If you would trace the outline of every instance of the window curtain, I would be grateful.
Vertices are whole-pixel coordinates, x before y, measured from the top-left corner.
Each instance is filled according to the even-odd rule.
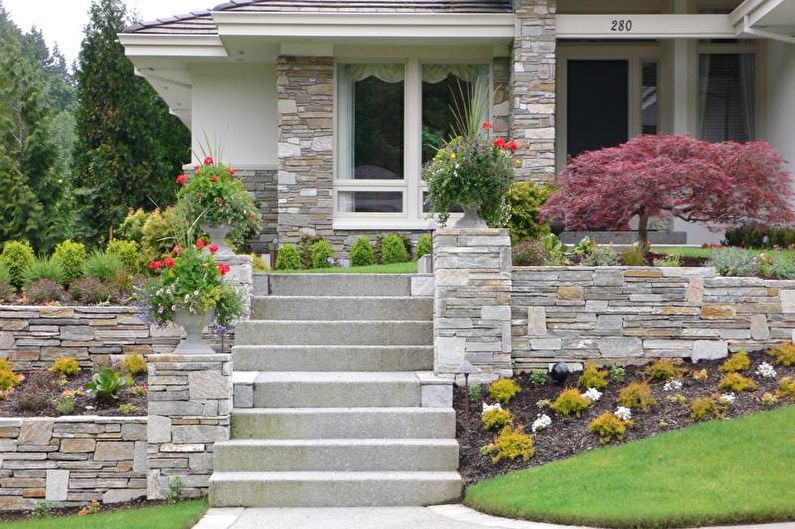
[[[711,58],[710,54],[701,54],[699,58],[699,101],[698,124],[699,137],[703,139],[708,135],[705,127],[706,123],[706,118],[709,89],[709,85]]]
[[[442,82],[452,75],[467,83],[473,84],[474,94],[479,98],[478,107],[482,109],[485,115],[481,116],[482,121],[488,120],[490,91],[489,82],[489,65],[455,64],[424,64],[422,73],[423,77],[422,81],[427,83],[436,84]]]
[[[752,54],[742,54],[739,58],[741,90],[742,98],[742,107],[745,119],[745,135],[749,140],[755,138],[755,98],[756,94],[755,83],[755,56]]]

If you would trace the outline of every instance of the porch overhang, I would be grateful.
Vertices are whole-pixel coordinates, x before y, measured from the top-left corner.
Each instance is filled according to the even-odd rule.
[[[557,39],[659,39],[704,38],[727,39],[737,38],[737,31],[726,14],[711,15],[699,14],[636,14],[580,15],[558,14],[557,19]]]
[[[795,43],[795,3],[791,0],[746,0],[729,15],[730,21],[738,33],[763,38],[767,38],[791,43]]]

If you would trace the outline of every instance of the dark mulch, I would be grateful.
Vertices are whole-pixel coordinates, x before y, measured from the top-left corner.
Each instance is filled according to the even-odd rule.
[[[539,409],[536,403],[544,399],[554,400],[563,388],[554,384],[549,378],[543,386],[533,387],[530,383],[530,374],[520,374],[515,377],[523,390],[506,407],[513,415],[515,424],[525,425],[527,433],[531,433],[531,425],[540,413],[546,413],[552,420],[552,426],[534,435],[535,455],[528,463],[521,460],[492,463],[490,456],[480,455],[481,448],[490,443],[496,434],[483,431],[480,417],[484,396],[488,396],[486,385],[482,387],[482,396],[470,400],[468,418],[465,412],[466,390],[457,386],[455,394],[455,405],[457,413],[457,436],[461,447],[460,458],[460,471],[466,483],[473,483],[510,471],[539,465],[600,447],[598,437],[586,430],[589,422],[605,411],[615,411],[618,392],[630,382],[644,380],[643,367],[626,366],[626,380],[622,383],[611,382],[603,392],[602,398],[578,418],[569,418],[559,415],[547,408]],[[683,367],[695,370],[707,369],[710,378],[702,382],[694,380],[689,372],[682,378],[683,386],[678,392],[663,391],[664,382],[651,382],[652,392],[658,403],[646,414],[633,410],[634,425],[629,428],[624,442],[640,439],[693,424],[688,407],[669,402],[666,398],[674,394],[683,394],[689,401],[695,397],[727,393],[717,388],[721,375],[718,368],[724,361],[703,361],[695,365],[684,362]],[[752,367],[745,375],[756,381],[760,388],[756,391],[736,394],[736,401],[727,409],[726,417],[731,418],[766,409],[760,401],[765,392],[774,393],[782,376],[795,376],[795,367],[775,366],[778,378],[766,379],[755,374],[757,366],[763,362],[774,363],[770,357],[760,352],[750,354]],[[575,386],[580,373],[573,373],[566,386]],[[787,401],[780,401],[778,405],[787,405]]]
[[[79,374],[73,377],[64,379],[41,370],[37,373],[21,373],[26,377],[10,395],[0,401],[0,416],[9,417],[57,417],[63,415],[56,410],[55,403],[57,398],[65,391],[83,388],[86,383],[91,381],[93,374],[89,369],[83,368]],[[137,412],[132,415],[141,415],[146,413],[147,405],[146,395],[140,396],[133,395],[130,391],[131,386],[127,386],[119,392],[117,399],[102,401],[87,395],[75,398],[75,410],[70,415],[121,416],[120,405],[131,404],[137,406]],[[34,409],[20,409],[20,401],[32,394],[41,397]],[[43,388],[32,384],[33,379],[41,377],[43,372],[48,378],[50,383]],[[146,385],[146,376],[135,378],[135,385]]]

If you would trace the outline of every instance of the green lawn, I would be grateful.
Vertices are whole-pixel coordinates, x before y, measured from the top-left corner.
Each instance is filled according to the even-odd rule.
[[[576,524],[616,528],[657,528],[795,520],[795,405],[728,421],[714,421],[620,446],[604,448],[530,469],[514,472],[471,486],[466,493],[465,503],[474,508],[495,515],[567,524]]]
[[[416,262],[401,263],[344,268],[338,267],[302,270],[280,271],[274,271],[270,273],[315,274],[410,274],[417,273],[418,266]]]
[[[206,500],[185,501],[177,504],[118,511],[86,516],[53,517],[45,519],[8,522],[0,522],[0,528],[5,529],[154,529],[188,529],[195,525],[208,509]]]
[[[684,257],[690,257],[709,258],[713,250],[696,247],[653,247],[652,250],[657,253],[672,254],[680,255]],[[791,250],[781,250],[777,251],[771,250],[753,250],[754,252],[759,253],[764,252],[771,255],[778,255],[790,259],[795,258],[795,251]]]

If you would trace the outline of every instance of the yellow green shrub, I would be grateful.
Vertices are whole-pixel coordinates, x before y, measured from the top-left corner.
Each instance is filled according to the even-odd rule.
[[[512,414],[507,410],[499,408],[492,408],[481,415],[484,430],[489,431],[496,430],[512,423]]]
[[[750,358],[746,352],[740,352],[731,356],[720,366],[719,370],[724,373],[728,373],[744,371],[748,371],[751,366]]]
[[[722,389],[735,392],[751,391],[756,390],[758,386],[755,381],[736,372],[731,372],[722,377],[719,383],[719,387]]]
[[[692,420],[697,421],[719,418],[722,416],[722,409],[716,397],[712,396],[706,396],[693,399],[690,404],[690,416]]]
[[[785,377],[781,379],[778,390],[776,392],[776,397],[783,399],[789,399],[795,401],[795,378],[791,377]]]
[[[779,397],[771,393],[767,392],[763,394],[761,402],[764,407],[773,407],[779,403]]]
[[[633,409],[637,409],[641,411],[646,412],[653,406],[657,404],[657,400],[653,398],[650,386],[642,382],[632,382],[620,391],[618,399],[619,405]]]
[[[679,360],[669,359],[661,359],[650,364],[644,371],[645,375],[652,380],[663,381],[680,378],[685,374],[685,370],[679,367],[678,368]]]
[[[521,457],[525,462],[534,456],[533,437],[524,433],[524,429],[521,425],[514,428],[510,425],[506,425],[501,431],[492,444],[486,446],[482,451],[485,455],[492,455],[492,463],[496,463],[503,459],[514,460]]]
[[[592,400],[582,396],[578,389],[570,388],[563,391],[550,406],[550,409],[564,416],[574,416],[579,417],[581,413],[592,405]]]
[[[0,390],[7,390],[16,387],[21,382],[22,378],[21,376],[13,372],[10,362],[6,359],[0,359]]]
[[[591,422],[588,426],[589,431],[599,436],[600,444],[607,444],[611,442],[624,440],[626,429],[632,425],[632,421],[624,421],[615,416],[614,414],[608,411],[602,414]]]
[[[76,359],[72,357],[61,357],[56,359],[50,369],[50,372],[67,377],[71,377],[79,373],[80,369],[79,365]]]
[[[789,367],[795,365],[795,344],[790,341],[783,342],[777,347],[769,351],[768,354],[774,358],[776,365]]]
[[[502,404],[508,404],[521,390],[521,389],[516,381],[512,379],[501,379],[494,382],[489,385],[489,394],[492,399]]]
[[[122,362],[123,367],[128,373],[134,377],[145,375],[147,372],[147,364],[143,356],[139,354],[127,354]]]
[[[594,364],[587,364],[581,376],[578,378],[578,385],[581,389],[586,390],[590,388],[594,388],[598,390],[602,390],[608,386],[608,381],[609,371],[598,369]]]

